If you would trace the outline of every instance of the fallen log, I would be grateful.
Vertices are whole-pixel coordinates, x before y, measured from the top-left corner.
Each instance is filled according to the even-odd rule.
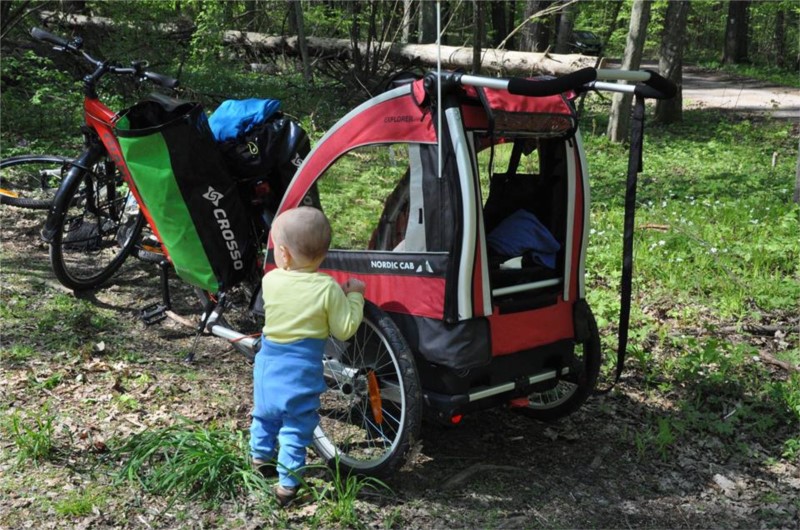
[[[484,49],[481,54],[481,73],[486,74],[515,75],[563,75],[584,67],[595,65],[596,58],[577,54],[561,55],[545,53],[534,53],[495,49]],[[375,43],[369,50],[366,43],[359,43],[359,49],[362,57],[369,53],[376,53],[392,61],[433,66],[437,64],[438,50],[436,44]],[[270,36],[252,32],[226,31],[222,39],[226,44],[240,46],[253,50],[265,52],[299,55],[298,37]],[[310,37],[306,39],[310,55],[325,55],[343,59],[350,59],[352,51],[352,42],[348,39]],[[471,69],[473,57],[472,47],[441,46],[441,61],[443,69]]]
[[[595,66],[596,58],[577,54],[559,54],[524,52],[500,49],[484,49],[481,53],[481,73],[520,76],[543,75],[563,75],[587,66]],[[358,45],[362,57],[369,53],[375,53],[394,62],[416,65],[436,66],[439,50],[435,44],[375,43],[369,47],[363,42]],[[297,36],[272,36],[254,32],[224,31],[223,42],[227,45],[268,53],[281,53],[300,56]],[[306,41],[310,55],[347,59],[352,57],[352,43],[350,39],[307,37]],[[111,28],[119,24],[108,18],[50,12],[42,12],[41,17],[44,24],[56,22],[69,27],[93,27]],[[473,48],[467,47],[441,46],[441,62],[444,69],[472,69]],[[176,24],[159,24],[153,28],[178,38],[188,38],[194,28]]]
[[[759,352],[759,357],[764,363],[779,367],[786,371],[791,372],[795,372],[800,373],[800,366],[784,361],[780,360],[776,358],[770,354],[765,352]]]

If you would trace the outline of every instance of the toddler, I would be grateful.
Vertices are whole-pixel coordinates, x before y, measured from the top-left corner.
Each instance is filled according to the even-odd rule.
[[[281,506],[288,504],[297,494],[301,469],[305,464],[306,448],[312,443],[313,433],[319,422],[320,394],[327,388],[323,376],[323,349],[329,334],[340,340],[347,340],[355,333],[363,318],[365,283],[352,278],[340,286],[330,276],[317,271],[330,246],[331,226],[321,210],[302,206],[279,215],[271,228],[276,268],[265,275],[262,281],[265,318],[261,348],[256,357],[254,368],[254,408],[252,416],[250,447],[254,466],[262,470],[277,456],[278,485],[276,495]]]

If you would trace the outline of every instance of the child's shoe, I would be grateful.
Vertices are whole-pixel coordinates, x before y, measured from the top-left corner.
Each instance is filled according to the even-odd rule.
[[[288,505],[296,498],[298,490],[298,486],[292,487],[288,487],[280,485],[277,485],[274,491],[278,502],[279,506],[284,507]]]
[[[272,460],[268,461],[261,459],[257,458],[253,458],[251,462],[252,468],[257,472],[264,478],[269,478],[277,476],[277,471],[275,463]]]

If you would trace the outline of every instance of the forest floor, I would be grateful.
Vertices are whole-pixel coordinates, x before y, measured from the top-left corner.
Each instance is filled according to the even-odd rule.
[[[76,298],[57,283],[49,269],[46,248],[36,236],[44,214],[1,208],[0,213],[0,261],[3,287],[0,302],[7,312],[1,327],[4,351],[29,352],[0,360],[0,413],[6,421],[15,410],[30,416],[41,410],[53,414],[55,457],[36,464],[18,461],[8,429],[0,430],[0,528],[269,528],[279,523],[290,527],[335,526],[319,515],[321,507],[311,502],[288,509],[279,521],[248,500],[215,506],[179,501],[168,507],[165,498],[145,493],[134,484],[114,482],[110,474],[115,463],[100,463],[110,441],[129,437],[133,433],[175,424],[181,416],[197,422],[247,430],[252,391],[251,366],[221,339],[203,337],[196,343],[196,359],[191,365],[181,361],[194,342],[194,331],[170,320],[148,328],[138,318],[139,309],[159,300],[159,281],[154,267],[130,260],[111,286]],[[376,528],[800,528],[800,461],[773,456],[786,434],[781,426],[775,429],[774,439],[735,437],[735,451],[722,437],[685,435],[665,454],[641,445],[644,420],[679,407],[680,387],[668,398],[645,391],[639,373],[632,368],[611,394],[593,397],[573,415],[556,423],[538,423],[501,408],[467,415],[456,429],[424,424],[421,440],[408,464],[387,481],[392,493],[366,491],[355,505],[362,526]],[[796,336],[747,338],[766,353],[787,347],[786,340],[798,341]],[[191,294],[177,287],[173,295],[177,310],[186,309]],[[18,321],[14,315],[32,311],[36,318]],[[787,315],[782,320],[797,329],[797,315]],[[691,98],[692,83],[687,79],[684,97]]]

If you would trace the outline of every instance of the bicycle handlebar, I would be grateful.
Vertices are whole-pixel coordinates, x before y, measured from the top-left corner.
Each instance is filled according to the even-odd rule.
[[[71,53],[75,55],[81,55],[85,60],[97,68],[94,73],[87,77],[87,81],[94,85],[105,73],[111,73],[117,75],[130,75],[142,79],[146,79],[165,88],[174,89],[179,85],[179,81],[175,78],[154,72],[144,70],[143,66],[147,64],[142,61],[134,62],[132,67],[123,67],[111,65],[107,62],[96,59],[81,49],[83,42],[81,38],[77,37],[71,41],[38,28],[32,28],[30,34],[35,39],[55,45],[57,50]]]
[[[70,42],[63,38],[52,34],[46,31],[35,27],[31,29],[31,36],[36,39],[41,41],[50,43],[60,47],[69,48],[70,46]]]

